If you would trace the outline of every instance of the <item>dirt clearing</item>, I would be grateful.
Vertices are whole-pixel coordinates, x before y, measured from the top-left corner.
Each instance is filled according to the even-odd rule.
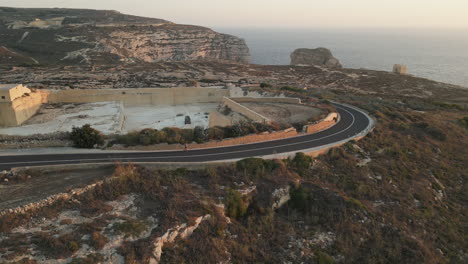
[[[241,104],[260,114],[266,117],[279,123],[286,123],[290,124],[308,120],[315,117],[320,115],[323,110],[322,110],[308,106],[302,105],[282,103],[243,103]]]

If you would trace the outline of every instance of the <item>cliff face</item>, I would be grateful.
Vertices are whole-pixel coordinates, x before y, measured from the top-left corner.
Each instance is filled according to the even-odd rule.
[[[130,28],[121,27],[113,29],[109,34],[101,35],[98,40],[99,44],[108,49],[112,53],[126,60],[139,60],[147,62],[166,61],[182,61],[198,59],[219,59],[245,63],[249,63],[249,50],[243,40],[233,36],[218,33],[209,29],[201,27],[170,24],[164,24],[159,26],[146,26]]]
[[[219,33],[207,28],[194,26],[180,25],[160,19],[147,18],[125,15],[112,11],[65,9],[28,9],[0,8],[0,46],[7,48],[16,54],[26,57],[41,64],[96,64],[150,62],[165,61],[183,61],[201,59],[225,60],[243,63],[248,63],[250,58],[249,50],[244,40],[236,37]]]

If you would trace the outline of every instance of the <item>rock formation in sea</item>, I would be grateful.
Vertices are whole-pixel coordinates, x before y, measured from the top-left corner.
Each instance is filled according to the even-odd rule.
[[[325,48],[321,48],[311,49],[302,48],[300,49],[296,49],[291,55],[291,65],[309,65],[322,66],[328,68],[342,68],[342,66],[338,59],[333,56],[330,50]]]

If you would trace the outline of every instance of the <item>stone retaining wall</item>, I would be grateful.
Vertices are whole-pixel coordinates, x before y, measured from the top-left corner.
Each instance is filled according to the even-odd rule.
[[[263,97],[259,98],[247,97],[231,97],[230,99],[236,102],[241,103],[285,103],[296,104],[300,104],[302,103],[300,98],[277,97]]]
[[[337,113],[329,113],[327,117],[319,121],[315,124],[309,125],[304,127],[304,132],[308,134],[316,133],[323,130],[330,128],[332,126],[337,123],[339,117]]]
[[[229,90],[217,88],[181,87],[180,87],[178,88],[145,88],[123,89],[81,89],[59,90],[43,90],[42,92],[47,94],[47,101],[50,103],[90,103],[110,101],[122,101],[125,106],[158,105],[173,105],[197,103],[216,103],[221,102],[223,97],[229,95]]]
[[[264,116],[240,104],[224,96],[222,101],[224,105],[228,107],[234,111],[239,113],[247,117],[255,122],[265,123],[269,123],[272,121],[271,120]]]

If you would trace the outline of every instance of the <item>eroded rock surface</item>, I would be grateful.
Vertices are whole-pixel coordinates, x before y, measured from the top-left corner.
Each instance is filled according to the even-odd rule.
[[[129,62],[127,63],[170,61],[182,61],[202,59],[212,59],[248,63],[250,58],[249,50],[244,40],[233,36],[219,33],[207,28],[195,26],[176,24],[165,20],[125,15],[115,11],[67,9],[34,9],[0,8],[0,46],[16,56],[28,58],[28,63],[35,65],[46,64],[50,65],[59,64],[71,65],[76,64],[103,64]],[[1,67],[4,61],[0,61]]]

